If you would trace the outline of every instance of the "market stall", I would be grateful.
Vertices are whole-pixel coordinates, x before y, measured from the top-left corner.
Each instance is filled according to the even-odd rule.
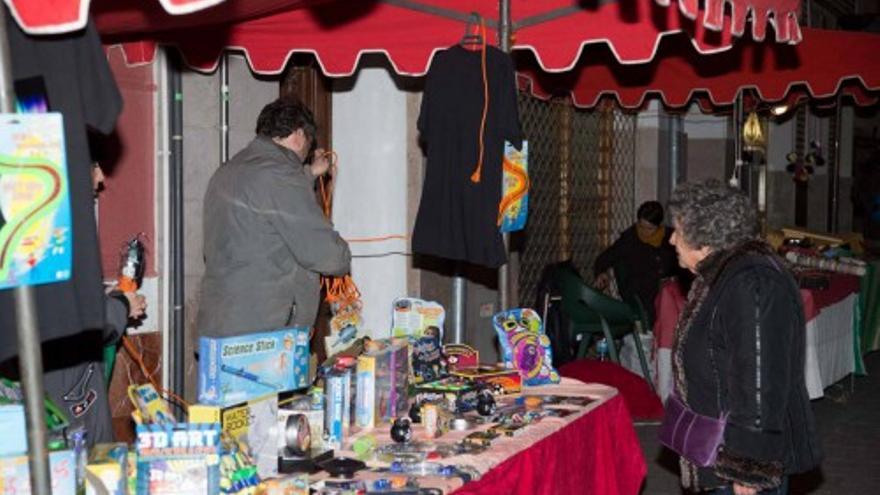
[[[210,25],[172,33],[165,31],[170,25],[159,25],[146,42],[137,39],[139,52],[147,58],[152,56],[151,46],[157,41],[178,44],[192,65],[211,67],[225,47],[239,46],[247,50],[249,59],[255,69],[271,72],[280,69],[292,52],[305,51],[328,54],[321,59],[328,73],[351,74],[361,53],[371,51],[386,51],[395,65],[402,59],[400,73],[423,74],[435,51],[458,39],[471,1],[449,7],[450,2],[418,2],[386,1],[369,5],[364,10],[343,12],[321,7],[322,2],[302,2],[315,8],[255,12],[240,23],[219,28]],[[158,397],[163,390],[142,386],[132,388],[132,399],[138,408],[139,440],[132,454],[125,445],[106,446],[92,451],[88,481],[94,487],[103,486],[106,491],[124,490],[123,480],[128,478],[139,493],[213,493],[221,489],[229,493],[250,492],[259,470],[266,469],[263,478],[270,479],[277,473],[278,441],[283,449],[308,447],[300,434],[290,435],[288,419],[281,425],[272,407],[260,429],[251,418],[243,439],[237,435],[234,420],[224,416],[223,410],[257,397],[244,393],[229,401],[221,400],[205,386],[201,405],[189,410],[187,422],[173,413]],[[511,370],[525,382],[540,377],[537,382],[525,384],[532,389],[516,398],[520,391],[506,390],[501,384],[491,390],[501,396],[511,394],[513,398],[499,397],[500,415],[480,414],[495,430],[487,435],[477,435],[462,448],[495,443],[510,446],[511,442],[502,437],[529,434],[536,442],[530,447],[511,455],[484,458],[483,470],[476,469],[477,477],[484,476],[475,484],[462,486],[463,491],[490,489],[510,480],[510,471],[527,477],[530,472],[525,466],[534,467],[536,457],[545,463],[550,450],[577,462],[581,469],[589,452],[580,449],[581,457],[568,455],[565,444],[589,431],[591,439],[607,439],[599,448],[614,447],[611,457],[616,474],[608,478],[609,465],[595,466],[592,484],[625,493],[637,491],[644,472],[644,461],[630,454],[620,446],[632,443],[631,427],[625,434],[616,429],[614,440],[608,440],[608,422],[628,425],[621,402],[610,389],[577,385],[571,389],[555,390],[551,384],[558,381],[548,355],[536,363],[534,354],[546,351],[546,336],[533,326],[534,318],[530,317],[527,324],[522,321],[515,325],[519,333],[516,356],[507,358],[507,374]],[[679,4],[685,19],[671,9],[658,11],[652,2],[643,2],[645,22],[633,22],[633,16],[620,12],[618,4],[605,4],[594,10],[561,3],[553,8],[522,2],[514,20],[518,46],[534,50],[545,69],[560,70],[570,67],[586,43],[602,41],[612,46],[620,60],[631,62],[651,60],[659,37],[680,30],[688,30],[702,52],[729,47],[732,34],[742,34],[749,11],[755,15],[752,28],[757,38],[762,38],[771,13],[779,20],[775,37],[782,42],[797,42],[801,38],[796,22],[797,2],[785,2],[778,6],[757,5],[744,1],[732,20],[726,20],[722,2],[711,2],[706,12],[700,11],[692,1]],[[302,409],[296,418],[321,417],[312,422],[329,432],[327,440],[342,453],[359,438],[347,439],[352,417],[360,406],[349,392],[361,373],[359,357],[406,345],[391,341],[382,343],[379,349],[347,356],[347,360],[332,362],[325,378],[324,393],[312,391],[308,397],[323,397],[323,407]],[[306,389],[301,371],[281,378],[295,378],[295,383],[272,381],[250,369],[229,365],[214,372],[226,377],[229,392],[242,392],[256,384],[285,391]],[[481,424],[472,413],[470,421],[461,417],[474,407],[473,396],[464,404],[461,389],[473,392],[480,380],[463,380],[443,389],[438,405],[454,414],[450,421],[437,421],[434,427],[443,430],[459,424]],[[73,29],[84,21],[83,13],[88,3],[77,4],[75,20],[55,20],[55,33]],[[410,469],[434,469],[420,460],[403,457],[391,461],[390,470],[396,465],[404,476]],[[535,483],[549,492],[557,487],[536,469],[522,487]],[[298,474],[281,481],[266,483],[287,489],[303,489],[303,475]],[[395,399],[395,409],[379,416],[385,422],[402,417],[409,402]],[[408,359],[401,359],[385,374],[409,376]],[[309,353],[298,345],[289,347],[286,334],[271,349]],[[82,464],[85,455],[80,444],[63,461]],[[307,41],[300,48],[278,34],[292,31]],[[118,35],[120,41],[131,42],[136,36],[115,33],[99,19],[99,26],[110,36]],[[301,366],[302,354],[292,354],[278,362]],[[12,443],[9,454],[18,456],[16,462],[20,465],[22,442]],[[491,395],[477,391],[476,408],[481,409]],[[416,395],[422,415],[435,409]],[[482,17],[491,18],[495,2],[487,2]],[[248,354],[248,343],[233,348],[232,354]],[[591,399],[586,407],[571,396],[586,395]],[[396,387],[382,387],[372,383],[373,393],[378,394]],[[557,469],[569,481],[572,470],[561,465]],[[32,18],[20,8],[16,13],[22,22]],[[372,40],[393,33],[393,39],[374,44]],[[27,475],[18,470],[15,483],[26,482]],[[598,34],[595,38],[585,38],[578,34],[581,30]],[[310,27],[314,38],[308,39],[309,29],[291,30],[295,25]],[[257,415],[247,402],[245,417]],[[271,427],[284,429],[283,435],[268,433]],[[37,477],[48,481],[48,470],[42,470]],[[48,493],[46,487],[38,483],[35,492]],[[35,445],[29,452],[32,457],[41,457]],[[406,433],[393,440],[406,445]],[[33,418],[38,416],[32,402],[28,408]],[[721,30],[721,36],[706,30],[705,26]],[[404,387],[397,396],[405,399],[409,392]],[[21,394],[13,389],[9,396],[21,399]],[[24,431],[16,418],[13,430]],[[429,25],[420,22],[427,19],[441,20]],[[694,23],[687,20],[698,16],[704,22]],[[574,487],[583,490],[594,486],[580,484]],[[501,45],[507,45],[507,33],[503,33]],[[400,475],[386,483],[401,483]],[[340,32],[353,34],[350,38],[340,38]],[[257,347],[269,345],[267,336]],[[502,19],[498,23],[502,30],[508,19]],[[40,437],[32,437],[32,443],[42,443]],[[543,428],[556,422],[558,429]],[[426,44],[414,42],[426,38],[431,41]],[[408,335],[417,341],[425,335]],[[296,419],[300,429],[308,424]],[[408,487],[411,481],[405,475],[403,482]],[[194,7],[179,7],[178,13]],[[70,487],[69,470],[68,475],[65,486]],[[263,37],[272,26],[271,36]],[[188,2],[169,2],[178,6]],[[560,407],[552,407],[559,402],[566,402]],[[324,433],[314,437],[324,439]],[[532,353],[523,358],[522,352]],[[204,359],[206,366],[213,361]]]

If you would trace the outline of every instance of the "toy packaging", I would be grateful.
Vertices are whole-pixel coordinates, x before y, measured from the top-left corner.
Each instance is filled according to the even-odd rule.
[[[294,475],[286,475],[280,478],[271,479],[263,481],[261,485],[264,491],[263,495],[309,495],[309,479],[307,474],[296,474]]]
[[[106,443],[95,445],[92,449],[86,469],[86,495],[97,495],[101,494],[118,495],[126,495],[128,478],[128,446],[124,443]]]
[[[278,457],[277,440],[280,433],[277,428],[278,408],[278,394],[271,394],[242,404],[222,409],[220,413],[221,421],[221,429],[240,444],[248,447],[247,453],[256,465],[259,477],[270,477],[278,474],[277,455]]]
[[[350,406],[350,379],[351,374],[350,370],[336,370],[325,376],[325,412],[324,421],[327,438],[328,446],[335,449],[340,448],[350,430],[350,416],[346,413]]]
[[[458,369],[451,372],[452,375],[464,378],[475,383],[487,384],[505,394],[514,394],[522,392],[522,377],[518,371],[514,369],[509,369],[498,366],[493,366],[483,365],[479,367]]]
[[[24,407],[19,404],[8,404],[6,405],[0,405],[0,436],[3,440],[0,444],[0,456],[10,456],[25,455],[27,452],[27,440],[25,424]]]
[[[427,333],[423,337],[412,339],[411,346],[411,365],[413,380],[414,384],[438,380],[448,376],[446,361],[442,353],[441,343],[439,334]]]
[[[404,297],[396,299],[393,303],[392,324],[392,337],[408,337],[419,338],[432,333],[438,335],[442,341],[445,317],[445,310],[440,304],[432,301],[427,301],[416,298]]]
[[[375,356],[367,356],[363,355],[358,357],[356,372],[357,389],[355,422],[358,427],[362,429],[369,429],[374,427],[376,423],[376,414],[377,410],[376,397],[376,360]]]
[[[493,324],[498,335],[506,367],[518,369],[526,386],[531,386],[558,383],[560,379],[558,372],[552,367],[552,353],[549,339],[544,332],[540,317],[534,310],[526,308],[518,308],[499,312],[493,318]]]
[[[517,150],[509,142],[505,142],[504,155],[502,165],[503,176],[502,185],[502,198],[499,204],[499,215],[498,224],[502,233],[514,232],[525,228],[527,218],[529,185],[528,168],[528,142],[523,141],[521,151]]]
[[[448,370],[451,372],[461,368],[473,368],[478,367],[480,362],[479,357],[479,352],[472,347],[466,344],[456,344],[445,344],[443,347],[443,353],[446,358]]]
[[[396,418],[408,410],[407,396],[409,381],[409,346],[405,339],[393,339],[389,341],[385,341],[382,349],[368,353],[367,356],[375,357],[376,393],[377,420],[388,420]]]
[[[309,333],[307,328],[294,327],[275,331],[222,338],[200,337],[199,384],[199,403],[227,406],[274,393],[308,387]]]
[[[0,457],[0,495],[30,495],[31,491],[28,460],[26,455],[11,457]],[[76,495],[76,464],[75,453],[71,450],[49,452],[51,484],[51,491],[53,495]]]
[[[219,492],[219,478],[220,426],[215,424],[197,424],[181,423],[176,425],[137,425],[137,495],[212,495]]]

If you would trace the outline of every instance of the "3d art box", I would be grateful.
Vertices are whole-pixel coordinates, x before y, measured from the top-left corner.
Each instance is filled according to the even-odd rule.
[[[296,327],[273,331],[221,338],[200,337],[199,380],[199,403],[224,406],[236,404],[273,393],[304,388],[308,386],[309,348],[309,333],[307,328]]]
[[[220,424],[198,424],[180,423],[176,425],[137,425],[137,468],[136,495],[210,495],[219,493]]]

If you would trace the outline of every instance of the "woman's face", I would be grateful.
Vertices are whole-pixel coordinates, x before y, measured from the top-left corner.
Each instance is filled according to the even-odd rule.
[[[711,253],[711,248],[706,246],[699,248],[695,248],[689,245],[681,234],[682,229],[678,221],[674,220],[674,230],[669,241],[675,248],[677,253],[680,266],[687,269],[693,273],[696,273],[696,268],[699,263]]]

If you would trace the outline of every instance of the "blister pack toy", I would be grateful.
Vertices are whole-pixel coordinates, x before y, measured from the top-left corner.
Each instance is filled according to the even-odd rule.
[[[499,339],[503,354],[505,365],[520,371],[525,385],[533,386],[558,383],[560,379],[558,372],[553,368],[550,341],[543,330],[543,325],[540,317],[534,310],[527,308],[516,308],[497,313],[493,318],[493,324]]]

